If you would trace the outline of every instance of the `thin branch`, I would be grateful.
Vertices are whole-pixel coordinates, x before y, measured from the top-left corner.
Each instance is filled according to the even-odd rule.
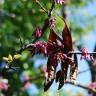
[[[29,44],[24,46],[19,50],[18,49],[17,53],[21,53],[21,52],[30,48],[33,47],[33,44]]]
[[[53,10],[55,6],[55,2],[52,2],[52,5],[50,11],[49,9],[48,17],[50,18]]]
[[[90,88],[90,87],[80,84],[69,81],[66,81],[65,84],[70,84],[84,89],[88,90],[92,92],[96,91],[95,90]],[[28,80],[37,80],[41,78],[45,78],[43,77],[45,76],[41,75],[38,77],[32,77]]]
[[[25,50],[32,47],[34,44],[30,43],[32,44],[29,44],[25,46],[23,46],[20,50],[20,51],[24,51]],[[67,54],[77,54],[81,55],[83,53],[81,52],[76,51],[78,52],[75,51],[71,51]],[[96,54],[96,52],[90,52],[86,53],[91,55],[93,54]]]
[[[82,54],[82,52],[78,52],[74,51],[76,52],[69,52],[69,54]],[[86,54],[96,54],[96,52],[89,52]]]
[[[79,71],[77,75],[84,73],[90,70],[89,68],[82,71]]]
[[[22,49],[23,43],[23,42],[20,34],[19,33],[20,45]]]
[[[36,2],[41,8],[44,12],[48,14],[48,12],[47,11],[39,1],[40,0],[36,0]]]
[[[69,84],[70,84],[84,89],[88,90],[92,92],[93,92],[95,91],[87,86],[85,86],[81,84],[76,83],[75,85],[75,83],[70,81],[67,81],[64,83]]]

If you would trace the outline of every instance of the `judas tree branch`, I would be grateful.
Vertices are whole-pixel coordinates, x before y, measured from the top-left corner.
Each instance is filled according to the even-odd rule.
[[[69,52],[69,54],[82,54],[82,52]],[[96,54],[96,52],[89,52],[86,54]]]
[[[77,75],[84,73],[90,70],[89,68],[82,71],[79,71]]]
[[[45,9],[39,1],[40,0],[35,0],[38,5],[40,6],[42,10],[48,14],[47,10]]]
[[[19,50],[20,52],[28,49],[33,47],[34,44],[32,43],[24,46]],[[80,54],[81,56],[82,52],[77,52],[79,51],[75,52],[77,51],[71,51],[67,53],[70,54]],[[86,53],[91,55],[93,54],[96,54],[96,52],[90,52]]]
[[[55,2],[52,2],[52,5],[50,10],[49,11],[48,17],[50,18],[51,16],[51,12],[52,14],[53,9],[55,6]]]
[[[75,85],[75,83],[70,81],[67,81],[64,83],[69,84],[82,88],[92,92],[93,92],[95,91],[87,86],[85,86],[81,84],[76,83]]]
[[[75,83],[70,81],[66,81],[65,84],[69,84],[82,88],[92,92],[96,91],[95,90],[90,88],[87,86],[77,83],[75,85]],[[32,81],[33,80],[37,80],[41,78],[45,78],[43,77],[45,76],[41,75],[38,77],[32,77],[28,80]]]

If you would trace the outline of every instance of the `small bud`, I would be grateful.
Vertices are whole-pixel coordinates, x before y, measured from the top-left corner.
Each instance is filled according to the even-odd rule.
[[[35,30],[35,31],[32,35],[33,37],[37,38],[41,37],[43,33],[41,28],[39,27],[38,26]]]
[[[86,48],[82,48],[81,51],[82,52],[81,56],[82,54],[81,59],[90,59],[90,54],[88,54],[88,49]]]

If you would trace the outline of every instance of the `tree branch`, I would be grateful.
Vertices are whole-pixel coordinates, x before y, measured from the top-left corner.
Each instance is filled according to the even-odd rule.
[[[90,70],[89,68],[82,71],[79,71],[77,75],[84,73]]]
[[[48,17],[50,18],[53,10],[55,6],[55,2],[52,2],[52,5],[50,11],[49,9]]]
[[[35,44],[32,43],[27,45],[26,45],[22,47],[19,51],[23,51],[29,48],[33,48],[31,47]],[[76,51],[78,52],[75,51],[71,51],[67,54],[77,54],[81,55],[83,53],[81,52]],[[96,52],[90,52],[86,53],[91,55],[93,54],[96,54]]]
[[[92,89],[87,86],[85,86],[81,84],[76,83],[76,84],[70,81],[67,81],[64,83],[69,84],[82,88],[92,92],[96,91]]]
[[[69,84],[82,88],[92,92],[95,92],[95,89],[92,89],[88,86],[83,85],[78,83],[73,83],[75,82],[69,81],[68,80],[64,83],[66,84]],[[45,78],[43,77],[45,76],[41,75],[38,77],[33,77],[29,79],[30,81],[33,80],[37,80],[41,78]]]
[[[39,1],[40,0],[35,0],[36,2],[41,8],[44,12],[48,14],[47,10],[45,9]]]

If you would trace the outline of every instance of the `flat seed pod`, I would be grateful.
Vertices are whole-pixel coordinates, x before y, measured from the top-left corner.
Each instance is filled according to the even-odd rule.
[[[65,53],[67,51],[68,52],[73,50],[72,41],[71,33],[65,21],[65,26],[62,33],[63,42],[65,49]]]
[[[74,65],[72,66],[70,66],[70,77],[71,81],[75,83],[76,81],[78,69],[78,65],[77,56],[78,55],[74,54]]]
[[[56,74],[56,84],[58,82],[61,74],[61,70],[59,70]]]
[[[56,67],[57,67],[58,62],[53,59],[52,57],[54,57],[54,55],[50,55],[52,56],[49,56],[47,64],[47,74],[49,74],[45,77],[44,90],[45,91],[47,91],[49,89],[53,82],[55,78]]]
[[[66,82],[67,77],[68,65],[68,63],[66,62],[62,62],[61,65],[61,74],[59,80],[59,85],[58,90],[62,88],[64,84],[65,80]]]

